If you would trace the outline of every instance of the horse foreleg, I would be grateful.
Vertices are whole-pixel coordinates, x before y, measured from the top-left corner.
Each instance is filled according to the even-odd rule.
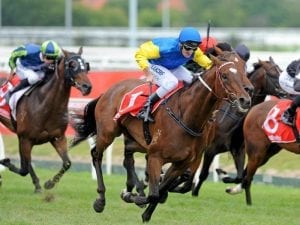
[[[159,197],[158,201],[152,202],[150,202],[150,203],[142,215],[142,218],[143,222],[147,222],[150,221],[152,215],[158,204],[159,203],[164,203],[166,200],[168,196],[168,191],[170,188],[172,184],[176,179],[176,178],[184,173],[181,171],[186,171],[187,168],[177,168],[173,163],[170,168],[167,171],[162,181],[159,186]],[[184,165],[186,163],[180,163]]]
[[[215,149],[216,148],[211,147],[209,148],[207,148],[204,152],[204,158],[203,163],[200,174],[199,175],[199,179],[197,183],[192,187],[192,196],[198,196],[199,194],[200,189],[203,183],[207,178],[209,174],[209,169],[212,162],[216,154]],[[201,162],[198,162],[198,166],[200,163]]]
[[[47,181],[46,181],[44,185],[45,189],[50,189],[54,187],[56,183],[58,183],[61,178],[64,174],[71,166],[71,162],[68,155],[67,150],[67,140],[65,136],[59,138],[57,138],[50,142],[55,149],[61,158],[63,162],[62,168],[60,169],[58,173],[53,176],[53,178]]]
[[[37,193],[40,193],[42,190],[39,180],[39,179],[33,169],[32,164],[31,163],[29,166],[29,172],[32,179],[32,183],[33,183],[35,187],[35,191],[33,192]]]
[[[104,183],[103,175],[102,170],[102,159],[103,155],[101,152],[101,154],[96,151],[96,147],[95,147],[91,149],[91,153],[94,167],[96,172],[98,188],[97,189],[98,195],[99,193],[99,198],[95,200],[93,207],[96,212],[100,213],[104,210],[106,202],[105,197],[105,193],[106,189]]]
[[[136,196],[134,199],[135,204],[140,205],[145,205],[145,204],[158,202],[159,198],[159,185],[161,177],[160,178],[162,167],[162,163],[160,159],[159,158],[148,155],[147,162],[147,170],[149,178],[149,192],[147,197],[145,196]]]
[[[133,152],[131,151],[126,150],[126,145],[125,147],[124,158],[123,165],[126,170],[127,174],[126,189],[123,190],[121,194],[121,198],[126,202],[129,203],[133,203],[134,201],[132,198],[132,196],[136,196],[137,195],[132,193],[132,192],[135,186],[139,196],[145,196],[144,188],[145,188],[144,182],[139,180],[139,179],[135,171],[134,162]]]

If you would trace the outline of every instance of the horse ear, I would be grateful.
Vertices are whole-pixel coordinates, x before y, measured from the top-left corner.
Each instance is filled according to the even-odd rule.
[[[275,63],[272,57],[270,55],[269,57],[269,61],[274,64],[275,64]]]
[[[216,46],[214,48],[216,53],[218,54],[216,55],[221,55],[223,53],[222,49]]]
[[[83,47],[81,46],[78,51],[78,54],[81,55],[83,51]]]
[[[210,59],[212,60],[214,65],[216,65],[221,64],[220,60],[216,57],[212,55],[210,55]]]
[[[65,57],[67,55],[67,51],[63,49],[62,48],[62,52]]]

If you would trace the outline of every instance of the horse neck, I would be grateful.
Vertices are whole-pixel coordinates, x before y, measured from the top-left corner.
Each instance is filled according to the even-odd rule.
[[[183,113],[182,118],[189,126],[196,128],[194,129],[199,129],[203,127],[210,116],[212,111],[215,110],[218,100],[216,96],[206,87],[199,81],[197,80],[190,88],[185,91],[182,97],[182,101],[186,103],[184,110],[180,111]],[[215,89],[215,79],[216,81],[215,71],[213,76],[204,76],[203,80],[204,80],[209,87],[213,90]]]
[[[41,92],[44,94],[41,96],[44,96],[43,103],[51,105],[53,108],[53,110],[58,110],[60,109],[65,110],[67,107],[71,91],[71,86],[67,84],[64,75],[64,71],[59,71],[58,69],[53,75],[47,83],[41,87]],[[55,103],[59,102],[59,104],[53,104],[55,101]]]
[[[263,86],[266,81],[266,76],[264,68],[260,67],[250,73],[249,79],[253,85],[254,86],[254,90],[252,100],[252,106],[260,103],[263,102],[267,94],[266,90],[264,89],[267,88]],[[259,77],[260,76],[262,77]]]

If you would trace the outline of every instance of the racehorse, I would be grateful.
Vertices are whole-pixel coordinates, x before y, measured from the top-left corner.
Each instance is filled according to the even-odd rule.
[[[224,176],[224,172],[220,169],[217,170],[218,173],[222,172],[221,176],[224,183],[237,183],[241,182],[244,167],[245,155],[243,148],[243,120],[246,114],[239,112],[236,108],[224,100],[216,114],[215,123],[207,123],[206,129],[204,129],[204,141],[210,137],[210,141],[205,148],[202,168],[199,176],[199,180],[192,189],[192,196],[198,196],[202,184],[207,178],[209,174],[209,169],[214,158],[217,154],[229,151],[233,157],[235,166],[237,170],[237,175],[234,179],[228,176]],[[256,105],[264,101],[267,95],[273,95],[279,97],[286,97],[287,93],[281,89],[278,79],[280,74],[282,71],[270,56],[268,61],[259,60],[258,62],[253,64],[254,68],[248,75],[248,77],[254,87],[252,98],[252,106]],[[184,186],[180,189],[179,187],[179,192],[183,193],[189,190],[189,183],[188,187]]]
[[[170,191],[172,192],[185,193],[192,190],[192,196],[198,196],[202,184],[207,178],[209,174],[209,169],[214,158],[217,154],[229,151],[233,157],[236,169],[237,169],[237,175],[235,178],[231,178],[222,174],[223,182],[228,183],[237,183],[241,182],[244,165],[244,151],[242,150],[243,140],[242,126],[245,112],[241,112],[235,107],[227,101],[223,101],[216,111],[213,121],[206,124],[203,134],[200,138],[202,143],[201,144],[205,149],[202,167],[198,183],[193,185],[194,174],[199,166],[201,160],[201,156],[192,168],[174,182]],[[270,56],[268,61],[259,60],[257,63],[253,63],[254,69],[247,75],[254,87],[252,95],[252,106],[257,104],[263,101],[267,95],[272,95],[280,97],[285,97],[287,93],[281,89],[278,80],[281,70]],[[124,158],[124,166],[127,172],[127,177],[126,188],[121,195],[123,200],[130,203],[130,199],[128,195],[136,187],[137,192],[139,195],[143,195],[144,182],[139,180],[134,170],[134,162],[133,153],[142,151],[140,146],[128,137],[124,136],[125,151]],[[218,172],[222,171],[224,173],[220,168]]]
[[[269,130],[272,130],[272,133],[276,131],[280,126],[281,122],[277,118],[281,116],[278,106],[274,107],[277,103],[281,104],[290,100],[272,100],[263,102],[253,107],[246,116],[243,128],[245,144],[245,150],[247,154],[248,158],[245,170],[243,176],[242,182],[236,186],[227,189],[227,193],[234,194],[241,193],[244,188],[245,190],[246,202],[248,206],[252,204],[251,194],[250,189],[253,177],[259,167],[265,164],[270,158],[276,154],[282,149],[298,154],[300,153],[299,143],[294,141],[288,142],[283,142],[279,141],[271,142],[266,133],[264,132],[263,125],[269,125]],[[293,129],[290,126],[289,129]],[[290,102],[287,104],[290,105]]]
[[[87,74],[89,68],[81,56],[82,52],[82,46],[77,53],[70,52],[63,50],[64,55],[55,64],[55,69],[50,75],[46,74],[49,80],[43,84],[38,86],[28,95],[24,95],[17,104],[16,117],[16,121],[0,116],[0,121],[13,132],[17,134],[19,143],[20,165],[19,169],[7,158],[0,160],[0,164],[6,166],[9,170],[22,176],[31,175],[32,181],[35,187],[35,192],[41,192],[41,187],[38,178],[31,164],[31,152],[34,145],[38,145],[50,142],[62,159],[63,163],[62,167],[56,175],[45,183],[44,187],[47,189],[53,188],[67,170],[70,168],[71,164],[67,151],[67,140],[65,133],[68,123],[68,104],[72,86],[79,90],[84,96],[90,93],[92,86]]]
[[[189,87],[177,92],[173,95],[154,113],[155,123],[148,124],[152,139],[148,145],[143,134],[144,134],[142,121],[128,114],[124,115],[117,121],[113,121],[114,117],[118,112],[123,96],[134,88],[145,83],[140,80],[124,80],[114,85],[101,96],[95,105],[94,114],[97,130],[96,139],[96,146],[92,148],[91,153],[97,176],[99,197],[94,203],[94,208],[96,212],[102,212],[105,207],[105,193],[106,189],[103,178],[102,169],[102,163],[103,153],[108,146],[112,143],[115,138],[123,133],[129,136],[146,150],[147,158],[147,169],[149,176],[149,189],[148,196],[132,196],[133,202],[138,205],[142,205],[149,204],[142,216],[143,222],[149,221],[158,203],[163,202],[166,198],[169,187],[176,178],[181,175],[198,156],[198,150],[195,146],[202,129],[214,107],[217,102],[223,99],[228,99],[228,101],[235,102],[237,108],[241,110],[248,110],[251,104],[249,96],[244,87],[252,85],[245,75],[244,64],[234,52],[220,52],[220,56],[212,58],[214,64],[212,68],[204,72],[203,76],[198,76],[199,80],[193,83]],[[167,163],[172,163],[169,169],[160,183],[160,175],[162,166]]]

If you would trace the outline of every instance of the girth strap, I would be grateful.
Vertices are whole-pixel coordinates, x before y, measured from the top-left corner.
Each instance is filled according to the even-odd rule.
[[[166,109],[171,118],[174,119],[175,122],[186,131],[191,135],[195,137],[198,137],[202,135],[202,132],[196,132],[191,129],[185,125],[182,121],[182,120],[179,119],[172,110],[171,108],[167,107],[166,108]]]

